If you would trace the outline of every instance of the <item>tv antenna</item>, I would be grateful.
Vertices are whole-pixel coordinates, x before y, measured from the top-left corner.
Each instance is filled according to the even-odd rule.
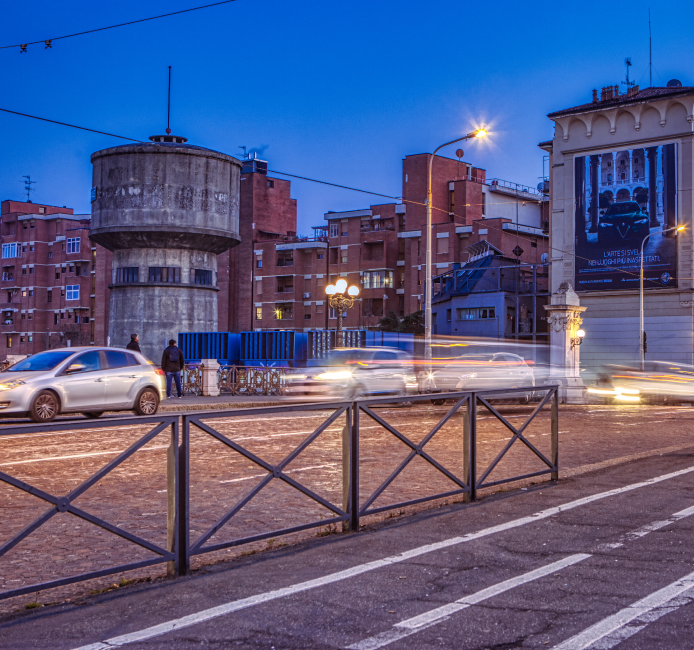
[[[248,155],[247,148],[246,146],[239,146],[238,148],[243,150],[243,158],[241,159],[245,160],[248,159]]]
[[[626,69],[626,81],[621,82],[626,85],[627,89],[628,90],[635,85],[634,81],[630,80],[629,75],[629,70],[632,65],[631,57],[626,57],[624,61]]]
[[[168,66],[168,92],[167,115],[167,127],[166,131],[167,135],[171,135],[170,122],[170,104],[171,82],[171,66]]]
[[[650,7],[648,11],[649,39],[649,87],[653,87],[652,80],[652,43],[651,28]]]
[[[30,175],[22,177],[27,180],[24,181],[25,186],[25,190],[27,195],[27,203],[31,203],[30,197],[31,187],[34,184],[36,184],[36,181],[32,181]]]

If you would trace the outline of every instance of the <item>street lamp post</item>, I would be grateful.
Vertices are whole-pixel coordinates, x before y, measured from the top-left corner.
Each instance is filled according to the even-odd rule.
[[[325,290],[328,297],[328,302],[330,307],[336,310],[337,317],[336,342],[336,347],[343,347],[343,333],[342,324],[343,312],[353,306],[356,298],[359,294],[359,288],[354,285],[348,287],[346,280],[340,279],[333,285],[328,285]]]
[[[427,182],[427,196],[426,200],[427,216],[427,234],[425,292],[425,358],[429,363],[431,360],[432,307],[432,210],[432,172],[433,162],[437,152],[441,149],[452,144],[472,138],[480,138],[487,135],[486,129],[477,129],[464,136],[441,145],[435,149],[429,160]]]
[[[643,268],[644,254],[644,246],[647,239],[654,234],[663,234],[675,230],[679,232],[684,230],[684,226],[678,226],[650,233],[643,238],[640,251],[640,326],[639,331],[640,335],[639,340],[640,370],[643,371],[645,363],[645,348],[644,313],[644,272]]]

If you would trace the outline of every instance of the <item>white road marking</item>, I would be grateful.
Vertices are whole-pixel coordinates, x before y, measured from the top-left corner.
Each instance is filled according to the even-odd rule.
[[[439,550],[517,528],[596,501],[682,476],[694,472],[694,466],[622,487],[585,497],[517,519],[461,536],[418,547],[402,553],[360,565],[315,579],[228,603],[143,629],[139,631],[76,648],[73,650],[106,650],[155,637],[259,604],[337,582]]]
[[[649,533],[653,532],[694,514],[694,506],[675,513],[667,519],[650,523],[625,535],[619,542],[613,543],[603,544],[598,547],[598,550],[603,551],[623,547],[625,542],[635,540],[643,537]]]
[[[519,586],[556,572],[590,557],[590,554],[574,554],[564,559],[518,576],[489,587],[450,603],[424,613],[418,616],[402,621],[393,626],[398,630],[389,630],[349,646],[347,650],[377,650],[395,641],[414,634],[446,619],[455,613]]]
[[[694,571],[680,579],[623,609],[615,614],[606,618],[582,632],[555,646],[554,650],[587,650],[591,648],[602,650],[608,650],[643,629],[648,624],[686,604],[689,604],[694,596]]]
[[[98,456],[123,453],[124,450],[107,450],[109,451],[87,453],[64,456],[45,457],[36,459],[9,462],[0,464],[0,467],[15,465],[26,464],[41,462],[55,461],[78,458]],[[169,445],[162,446],[145,446],[137,451],[147,451],[164,449],[168,449]]]

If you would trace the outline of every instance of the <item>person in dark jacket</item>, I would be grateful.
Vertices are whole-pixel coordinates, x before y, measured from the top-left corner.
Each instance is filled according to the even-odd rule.
[[[141,352],[139,344],[139,337],[137,333],[131,334],[131,341],[127,344],[126,349],[134,351]]]
[[[172,380],[175,381],[177,391],[179,399],[182,398],[181,373],[185,365],[185,360],[181,351],[177,346],[175,340],[171,339],[168,346],[164,351],[162,358],[161,367],[165,373],[166,379],[166,388],[167,398],[171,398]]]

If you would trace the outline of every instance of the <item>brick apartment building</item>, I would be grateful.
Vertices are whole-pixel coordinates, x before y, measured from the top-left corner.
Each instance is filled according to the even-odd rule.
[[[388,311],[403,315],[422,309],[426,251],[426,179],[430,153],[406,156],[403,162],[403,203],[372,205],[365,209],[325,214],[327,225],[314,227],[314,237],[295,237],[295,223],[285,230],[274,221],[270,212],[261,229],[255,222],[253,252],[253,329],[312,329],[335,326],[336,314],[326,306],[324,288],[341,277],[360,288],[360,300],[346,313],[345,328],[373,328]],[[433,275],[440,274],[487,252],[499,253],[526,263],[540,263],[543,254],[548,252],[547,198],[537,190],[495,179],[487,181],[485,171],[464,162],[437,156],[434,161],[432,177],[433,211]],[[257,169],[247,175],[258,177],[253,184],[288,183],[263,177],[263,170]],[[249,300],[235,302],[243,323],[248,323]],[[243,243],[231,253],[240,257],[245,247]],[[516,257],[513,252],[517,245],[522,252]]]
[[[402,164],[402,203],[376,204],[360,210],[326,213],[324,225],[314,226],[311,237],[297,237],[297,202],[291,198],[291,182],[267,176],[267,163],[257,159],[245,160],[240,182],[240,245],[218,256],[218,331],[322,329],[336,325],[336,314],[327,307],[324,287],[342,277],[361,288],[358,302],[346,313],[345,328],[373,328],[389,310],[401,316],[422,309],[426,248],[426,176],[430,154],[407,155]],[[72,209],[15,201],[2,201],[2,259],[0,359],[12,354],[32,354],[52,346],[106,344],[112,278],[111,253],[88,240],[90,215],[74,215]],[[513,258],[516,246],[523,250],[516,258],[522,263],[539,263],[548,249],[547,198],[535,189],[486,178],[484,170],[461,161],[436,156],[433,166],[433,275],[439,275],[490,251]]]
[[[75,215],[72,209],[17,201],[3,201],[0,206],[2,245],[2,274],[0,284],[0,356],[33,354],[47,348],[103,343],[103,335],[108,316],[107,296],[97,289],[96,269],[109,263],[103,250],[97,251],[88,239],[90,215]]]

